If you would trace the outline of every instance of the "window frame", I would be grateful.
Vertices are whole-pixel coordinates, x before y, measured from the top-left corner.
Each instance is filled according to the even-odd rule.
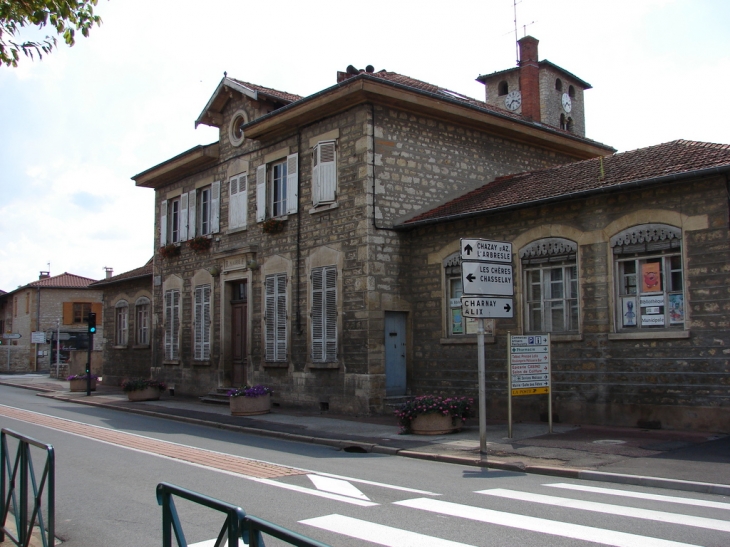
[[[193,304],[194,308],[193,321],[193,359],[196,361],[209,361],[211,356],[211,328],[212,322],[211,318],[212,286],[209,284],[195,286],[193,293]]]
[[[115,305],[115,333],[114,337],[115,343],[115,347],[127,347],[129,339],[128,337],[129,333],[129,306],[126,300],[120,300]]]
[[[248,173],[240,173],[230,177],[228,185],[229,187],[228,230],[247,228],[248,198]]]
[[[164,338],[163,349],[165,361],[177,361],[180,357],[180,314],[182,305],[180,289],[174,288],[165,291],[163,297],[164,321]]]
[[[92,303],[88,302],[73,302],[73,324],[82,324],[86,322],[86,319],[92,310]]]
[[[256,222],[260,223],[270,218],[278,218],[283,219],[290,215],[298,212],[299,168],[298,153],[278,157],[257,167],[256,174]],[[279,178],[282,184],[280,189],[286,193],[276,202],[281,204],[274,214],[274,182],[275,178],[274,166],[280,166],[285,164],[285,178]]]
[[[331,204],[337,201],[337,141],[333,139],[329,140],[320,141],[313,147],[312,156],[312,202],[314,207]]]
[[[312,322],[311,331],[311,357],[313,363],[324,363],[337,362],[338,345],[337,340],[338,336],[337,321],[338,317],[337,300],[338,293],[337,286],[337,267],[332,265],[313,268],[310,275],[311,283],[311,318]]]
[[[181,206],[181,198],[179,195],[178,197],[167,200],[168,206],[168,210],[167,214],[168,220],[168,224],[167,229],[168,239],[167,243],[181,243],[180,217],[182,213]]]
[[[286,216],[287,206],[287,162],[285,158],[284,160],[273,162],[269,171],[269,175],[270,179],[267,185],[270,189],[268,201],[269,210],[273,218]]]
[[[465,318],[462,313],[461,298],[463,294],[461,263],[461,255],[460,251],[449,256],[443,261],[445,289],[444,291],[446,316],[445,314],[446,325],[446,334],[447,338],[459,339],[468,336],[476,335],[478,331],[478,319],[474,318]],[[461,332],[455,332],[454,325],[461,323]]]
[[[135,303],[135,346],[150,346],[149,328],[150,308],[151,304],[149,298],[145,297],[139,297]]]
[[[264,317],[264,354],[266,362],[287,362],[288,340],[288,322],[287,293],[288,281],[286,273],[266,275],[264,283],[265,310]]]

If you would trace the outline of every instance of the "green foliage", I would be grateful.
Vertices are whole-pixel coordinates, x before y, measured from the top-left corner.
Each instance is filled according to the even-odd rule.
[[[156,388],[160,391],[164,391],[166,387],[165,383],[155,380],[139,378],[135,378],[123,382],[122,387],[124,392],[140,391],[145,389],[149,387]]]
[[[93,9],[99,0],[0,0],[0,65],[17,67],[21,52],[32,59],[36,53],[39,59],[45,54],[49,54],[57,44],[56,36],[46,36],[44,40],[37,42],[33,41],[15,42],[22,28],[34,26],[40,29],[49,23],[70,47],[75,44],[76,32],[80,32],[84,37],[88,37],[90,29],[95,25],[99,26],[102,22],[100,17],[94,14]]]

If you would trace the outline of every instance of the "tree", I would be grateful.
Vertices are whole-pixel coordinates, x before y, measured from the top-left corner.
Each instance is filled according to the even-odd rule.
[[[49,54],[57,44],[56,37],[47,36],[41,41],[16,41],[22,28],[34,26],[40,29],[49,23],[70,47],[75,44],[75,33],[79,30],[84,37],[88,37],[90,29],[101,24],[101,18],[92,11],[99,0],[0,0],[0,65],[17,67],[20,53],[32,59],[36,53],[40,59],[44,53]]]

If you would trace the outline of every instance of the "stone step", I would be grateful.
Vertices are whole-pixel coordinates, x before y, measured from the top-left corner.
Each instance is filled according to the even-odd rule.
[[[406,403],[415,398],[412,396],[391,396],[383,398],[383,406],[394,410]]]
[[[212,404],[229,405],[229,398],[226,394],[231,388],[224,387],[220,387],[214,390],[213,390],[204,396],[200,397],[200,401],[206,403]]]

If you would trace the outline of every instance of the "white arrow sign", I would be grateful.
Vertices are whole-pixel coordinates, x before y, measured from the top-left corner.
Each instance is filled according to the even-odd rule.
[[[508,242],[493,241],[480,239],[461,239],[461,256],[462,260],[467,260],[506,263],[511,264],[512,260],[512,244]]]
[[[481,297],[462,297],[461,301],[462,305],[462,316],[472,318],[513,318],[513,300],[509,298]]]
[[[462,272],[463,294],[468,295],[513,296],[514,292],[512,269],[512,265],[477,262],[468,262],[462,261]]]

